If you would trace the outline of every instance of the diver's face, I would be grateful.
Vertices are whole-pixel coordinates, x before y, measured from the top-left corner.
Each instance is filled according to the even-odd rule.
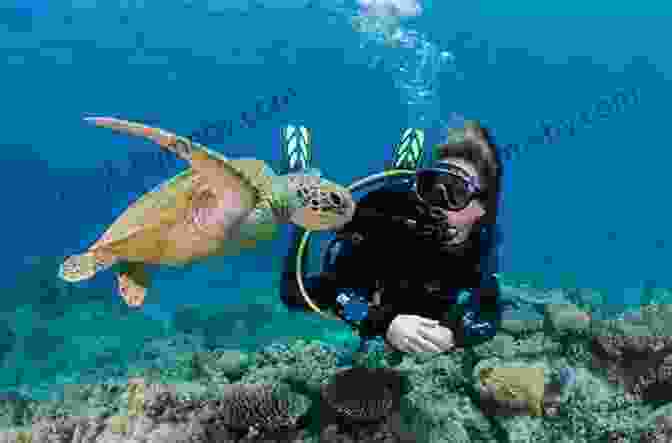
[[[448,248],[459,246],[467,240],[475,226],[486,213],[484,203],[475,197],[464,209],[457,211],[451,211],[444,208],[436,207],[432,207],[432,213],[438,215],[441,229],[444,234],[442,237],[442,245]],[[462,169],[470,175],[477,178],[479,183],[483,182],[474,165],[469,162],[459,158],[447,158],[442,160],[452,164]]]

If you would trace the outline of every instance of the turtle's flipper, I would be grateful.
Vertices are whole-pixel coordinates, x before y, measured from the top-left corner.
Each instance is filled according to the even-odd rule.
[[[150,282],[149,276],[143,263],[127,263],[122,264],[116,274],[119,293],[129,307],[139,307],[143,305]]]
[[[147,138],[186,161],[190,161],[192,152],[195,145],[187,139],[159,128],[151,127],[143,124],[110,117],[88,117],[84,119],[99,127],[105,127],[121,133]]]
[[[71,256],[65,259],[59,269],[58,276],[62,279],[68,282],[77,282],[92,278],[98,272],[111,266],[114,263],[110,261],[105,261],[101,259],[100,255],[93,251],[88,251],[84,253]]]
[[[210,150],[200,144],[192,142],[188,139],[174,134],[159,128],[154,128],[142,124],[114,118],[104,117],[94,117],[85,119],[92,122],[97,126],[106,127],[116,131],[147,138],[151,140],[189,162],[194,170],[204,177],[208,183],[221,197],[231,201],[233,205],[239,204],[251,208],[256,204],[257,195],[249,181],[244,179],[242,173],[231,164],[230,160],[218,153]]]
[[[396,169],[415,170],[420,164],[423,158],[424,144],[424,131],[421,129],[407,128],[402,134],[399,144],[395,148],[393,162],[386,164],[386,169]]]

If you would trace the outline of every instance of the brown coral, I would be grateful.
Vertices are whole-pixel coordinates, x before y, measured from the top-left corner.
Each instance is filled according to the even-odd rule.
[[[395,371],[382,368],[370,368],[358,367],[342,371],[335,375],[330,383],[323,387],[323,396],[327,404],[341,417],[353,422],[376,422],[385,417],[397,403],[403,391],[403,377]]]
[[[595,337],[593,344],[593,366],[606,370],[608,380],[622,385],[631,399],[639,399],[647,401],[662,401],[672,399],[672,392],[670,388],[672,384],[672,338],[663,336],[635,336],[614,335]]]

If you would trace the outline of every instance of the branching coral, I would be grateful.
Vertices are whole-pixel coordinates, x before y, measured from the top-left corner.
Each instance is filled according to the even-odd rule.
[[[298,382],[312,393],[319,394],[322,385],[337,370],[338,354],[330,347],[318,342],[307,343],[299,340],[290,345],[276,345],[267,347],[255,356],[255,366],[240,379],[241,383],[263,383],[286,382],[292,384]]]
[[[310,404],[307,398],[291,391],[287,386],[279,385],[247,384],[232,384],[224,387],[223,398],[215,402],[214,406],[217,410],[222,422],[233,429],[243,429],[254,428],[274,431],[285,428],[291,428],[296,426],[300,418],[308,411]]]

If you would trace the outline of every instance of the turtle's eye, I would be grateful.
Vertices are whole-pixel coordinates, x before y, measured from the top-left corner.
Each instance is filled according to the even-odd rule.
[[[329,198],[334,205],[339,207],[343,205],[344,201],[343,199],[338,193],[334,192],[330,192],[329,194]]]

